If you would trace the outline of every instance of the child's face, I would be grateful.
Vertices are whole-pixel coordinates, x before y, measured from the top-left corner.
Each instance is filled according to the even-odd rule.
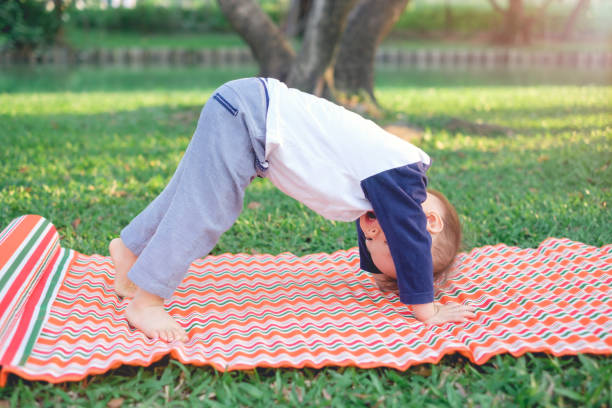
[[[392,259],[385,235],[376,218],[373,212],[367,212],[360,217],[359,222],[366,239],[366,246],[376,267],[385,275],[391,277],[396,278],[396,272],[394,263]],[[427,230],[432,236],[432,240],[436,240],[436,235],[443,230],[443,223],[441,215],[443,210],[442,206],[434,196],[428,193],[427,198],[422,204],[427,220]]]
[[[392,259],[385,235],[376,218],[373,212],[368,212],[361,216],[359,222],[366,239],[366,246],[372,258],[372,260],[378,269],[386,275],[391,277],[396,278],[396,272],[394,263]]]

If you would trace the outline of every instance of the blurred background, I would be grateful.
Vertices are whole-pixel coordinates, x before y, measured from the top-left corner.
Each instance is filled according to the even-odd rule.
[[[293,87],[339,99],[346,104],[355,97],[360,101],[375,101],[374,88],[377,71],[414,85],[444,82],[539,83],[560,81],[564,83],[609,83],[612,66],[612,0],[348,0],[326,1],[300,0],[0,0],[0,90],[13,91],[23,76],[35,72],[53,75],[55,80],[37,84],[44,88],[66,86],[66,81],[88,81],[95,87],[96,79],[78,77],[96,67],[114,67],[111,76],[120,80],[119,67],[146,72],[184,68],[183,81],[193,83],[201,68],[219,66],[235,71],[235,76],[258,74],[280,78]],[[105,87],[113,87],[113,81],[105,80]]]

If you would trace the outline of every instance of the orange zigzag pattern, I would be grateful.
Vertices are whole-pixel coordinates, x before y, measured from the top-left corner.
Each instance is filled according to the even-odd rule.
[[[414,364],[439,361],[446,354],[458,352],[480,365],[494,355],[507,352],[516,356],[529,352],[541,351],[557,355],[584,353],[611,354],[612,292],[612,245],[597,248],[565,239],[548,239],[535,249],[520,249],[499,244],[475,249],[458,257],[452,278],[446,283],[438,300],[444,302],[470,302],[478,308],[477,319],[465,324],[447,324],[429,328],[413,318],[409,308],[399,302],[397,296],[380,294],[369,274],[359,270],[358,252],[355,248],[328,254],[314,254],[299,258],[286,252],[277,256],[244,254],[211,256],[193,263],[186,279],[167,303],[170,312],[189,331],[190,339],[187,343],[168,344],[148,338],[128,325],[124,317],[126,303],[115,296],[112,289],[113,266],[108,257],[78,254],[68,266],[40,333],[23,365],[3,361],[1,381],[10,372],[28,379],[56,382],[76,380],[126,364],[147,365],[168,354],[184,363],[200,365],[209,364],[221,370],[249,369],[256,367],[314,367],[351,365],[365,368],[385,366],[404,370]],[[29,240],[22,230],[12,225],[11,230],[0,233],[0,258],[6,263],[12,255],[2,251],[9,246],[14,253]],[[19,230],[21,245],[10,236],[13,230]],[[20,225],[34,225],[33,219],[25,218]]]

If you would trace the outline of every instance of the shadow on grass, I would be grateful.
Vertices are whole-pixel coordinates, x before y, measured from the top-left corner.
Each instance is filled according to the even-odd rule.
[[[75,144],[82,145],[85,138],[92,137],[99,140],[96,148],[118,154],[125,150],[133,150],[152,136],[167,132],[178,136],[191,138],[203,105],[197,104],[190,105],[160,104],[160,105],[92,114],[0,114],[0,131],[7,150],[3,148],[3,153],[9,153],[12,148],[38,146],[42,148],[56,149],[60,145],[72,146],[66,152],[73,150]],[[546,133],[557,134],[572,132],[587,133],[593,131],[604,131],[612,126],[612,119],[599,125],[585,125],[541,126],[544,121],[561,119],[568,120],[568,116],[577,116],[599,115],[603,117],[611,112],[611,106],[576,106],[572,107],[550,107],[522,109],[494,108],[484,114],[473,113],[460,118],[455,116],[440,114],[416,115],[405,112],[388,110],[385,119],[377,121],[382,125],[393,120],[389,119],[401,113],[407,124],[429,129],[434,132],[446,131],[451,134],[461,134],[498,138],[511,137],[518,134],[531,135]],[[120,135],[126,139],[101,141],[113,134]],[[533,125],[527,126],[521,123],[521,119],[532,120]],[[475,115],[486,116],[487,120],[474,119]],[[127,140],[136,145],[132,147],[127,146]],[[519,123],[509,127],[505,123]],[[150,146],[154,151],[160,146]],[[66,151],[58,149],[59,155]],[[149,137],[138,136],[144,134]],[[498,123],[495,118],[501,119]],[[118,150],[118,145],[123,146]]]
[[[5,190],[4,205],[0,210],[0,224],[5,225],[14,217],[31,212],[40,213],[53,221],[63,235],[69,238],[65,245],[85,252],[106,251],[104,239],[112,236],[161,191],[172,175],[194,130],[200,106],[191,105],[186,107],[148,107],[124,112],[83,115],[45,115],[17,117],[0,117],[0,123],[4,123],[7,146],[0,155],[0,170],[12,176],[0,179],[0,191]],[[429,173],[431,186],[444,192],[458,208],[464,220],[468,247],[504,242],[511,245],[534,246],[550,235],[563,236],[593,244],[601,244],[612,240],[610,232],[600,226],[612,222],[602,203],[609,200],[609,181],[612,176],[605,136],[596,136],[586,146],[582,137],[547,138],[531,144],[509,138],[501,138],[498,146],[481,147],[476,140],[456,148],[447,144],[455,136],[441,135],[419,144],[433,157],[435,163]],[[261,252],[291,251],[299,255],[321,251],[328,252],[355,245],[353,228],[327,222],[276,190],[259,186],[247,190],[246,202],[255,201],[261,205],[261,210],[248,209],[215,250],[219,252],[237,252],[251,249]],[[70,225],[77,217],[83,220],[79,229]],[[260,236],[277,238],[262,244]],[[446,143],[446,147],[438,147],[437,141]],[[177,125],[176,114],[184,119]],[[579,191],[583,196],[571,196]],[[592,189],[589,196],[584,189]]]
[[[0,129],[6,147],[13,148],[19,147],[30,148],[38,147],[49,148],[57,148],[62,145],[71,145],[72,143],[87,144],[91,138],[96,138],[95,148],[101,150],[114,149],[117,144],[128,146],[127,142],[139,143],[148,139],[142,137],[143,134],[149,136],[169,131],[173,134],[181,134],[190,138],[195,129],[199,115],[203,106],[199,104],[178,106],[174,105],[161,104],[155,106],[151,106],[108,112],[88,114],[0,114]],[[126,138],[113,141],[112,135],[118,134]],[[108,137],[112,143],[108,144],[103,143]]]
[[[531,126],[517,125],[505,125],[526,118],[538,110],[495,110],[488,111],[487,116],[498,116],[504,120],[497,121],[492,117],[485,121],[468,117],[459,117],[447,115],[424,115],[420,116],[402,113],[405,119],[401,121],[409,126],[416,126],[422,129],[428,129],[433,132],[445,131],[451,134],[458,134],[497,138],[512,137],[518,135],[535,135],[544,133],[553,134],[561,134],[571,132],[589,133],[595,131],[604,131],[612,127],[612,119],[600,125],[571,125],[542,127],[542,123],[552,119],[563,117],[567,120],[567,116],[561,112],[553,116],[537,116],[537,122]],[[590,111],[595,115],[604,115],[608,113],[606,109],[602,108],[600,113]],[[387,115],[391,117],[399,112],[391,112]],[[589,112],[589,108],[584,108],[584,112]],[[388,118],[386,121],[393,122]]]
[[[501,114],[504,118],[511,119],[525,117],[536,117],[544,119],[551,117],[564,117],[569,114],[574,115],[583,115],[612,114],[612,101],[609,105],[581,106],[572,105],[572,101],[560,101],[559,105],[553,106],[523,108],[519,109],[515,108],[496,108],[486,113]]]

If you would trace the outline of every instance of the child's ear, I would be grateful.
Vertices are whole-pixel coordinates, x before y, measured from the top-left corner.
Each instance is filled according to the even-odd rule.
[[[441,216],[438,212],[434,211],[429,211],[426,213],[427,223],[427,230],[433,234],[438,233],[442,231],[444,227],[444,222]]]

